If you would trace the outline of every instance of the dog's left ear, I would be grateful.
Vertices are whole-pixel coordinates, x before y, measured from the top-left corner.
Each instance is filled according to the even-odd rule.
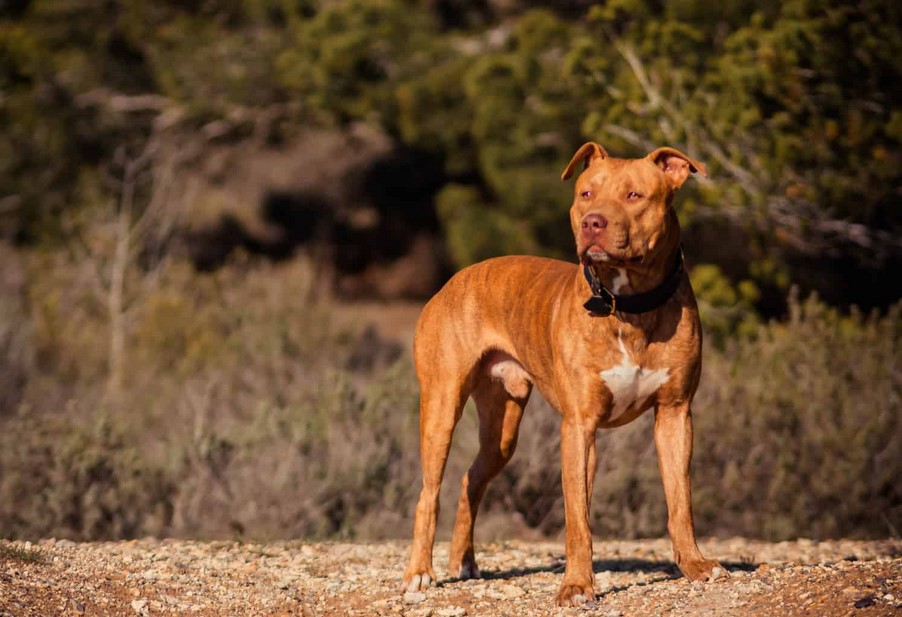
[[[691,173],[698,173],[707,178],[707,170],[704,164],[692,158],[673,148],[667,147],[661,147],[648,154],[647,158],[662,169],[674,189],[679,189]]]
[[[576,152],[562,173],[561,180],[564,181],[570,178],[573,174],[575,168],[580,161],[584,161],[584,169],[596,160],[610,157],[603,147],[594,142],[587,142]]]

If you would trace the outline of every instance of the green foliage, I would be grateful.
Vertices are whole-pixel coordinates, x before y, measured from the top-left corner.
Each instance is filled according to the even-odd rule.
[[[431,16],[417,4],[401,0],[380,0],[375,2],[361,0],[327,5],[310,19],[295,20],[289,29],[290,43],[276,61],[276,78],[289,92],[318,115],[321,121],[346,121],[363,118],[393,125],[395,116],[394,83],[403,82],[409,71],[428,68],[429,62],[430,32],[436,31]]]
[[[526,13],[518,21],[504,44],[495,50],[488,41],[476,39],[458,45],[473,56],[466,65],[453,56],[439,67],[438,72],[412,78],[400,91],[402,135],[418,147],[444,146],[448,172],[463,176],[477,174],[481,181],[467,193],[463,187],[450,186],[438,197],[438,207],[445,226],[446,237],[457,265],[469,264],[473,259],[504,254],[514,240],[515,253],[527,251],[570,256],[572,240],[567,240],[566,208],[562,204],[559,174],[579,136],[579,119],[582,109],[568,88],[568,82],[560,79],[568,39],[573,28],[546,11],[537,10]],[[472,212],[492,212],[483,232],[473,235]],[[485,237],[496,230],[500,234],[493,239]]]
[[[792,281],[824,292],[840,288],[844,276],[866,275],[899,262],[899,217],[894,205],[902,161],[899,101],[893,97],[902,45],[897,2],[734,2],[715,6],[694,0],[666,3],[620,0],[593,6],[578,20],[543,9],[503,12],[494,20],[461,15],[455,20],[428,6],[406,0],[334,2],[261,0],[184,3],[117,0],[108,4],[33,2],[0,22],[0,233],[21,240],[68,240],[59,215],[93,205],[91,193],[116,150],[174,123],[190,132],[202,124],[211,136],[225,125],[239,134],[283,140],[309,124],[341,127],[354,122],[374,123],[407,147],[444,159],[447,185],[458,203],[464,195],[454,185],[469,187],[473,202],[444,212],[445,233],[458,267],[476,256],[502,253],[511,241],[500,236],[496,246],[469,232],[471,213],[489,208],[497,220],[487,228],[515,225],[518,249],[562,257],[573,255],[566,218],[567,194],[556,175],[582,140],[599,139],[615,154],[636,155],[662,143],[681,147],[708,163],[712,183],[688,183],[677,202],[688,236],[702,232],[712,218],[731,228],[744,244],[729,268],[721,251],[701,247],[698,262],[714,262],[735,281],[750,278],[766,293],[783,295]],[[884,306],[898,294],[875,292],[855,301]],[[447,23],[470,23],[469,31],[444,27]],[[121,95],[147,98],[110,104]]]
[[[219,25],[206,19],[184,16],[159,27],[154,44],[148,51],[149,62],[160,91],[174,102],[182,103],[189,114],[203,118],[218,118],[229,115],[237,106],[260,107],[280,102],[285,98],[283,92],[272,83],[272,71],[281,48],[281,38],[265,31],[223,31]],[[184,62],[185,57],[192,57],[194,62]]]
[[[746,337],[755,333],[759,322],[759,318],[753,307],[759,296],[759,292],[755,284],[749,280],[745,280],[734,286],[716,265],[704,264],[691,268],[690,277],[697,299],[705,336],[720,346],[729,338],[734,335]]]
[[[439,216],[445,227],[449,253],[457,264],[468,265],[492,257],[505,254],[527,254],[537,249],[525,221],[512,219],[503,211],[479,198],[475,188],[459,185],[447,185],[437,196],[436,205]]]

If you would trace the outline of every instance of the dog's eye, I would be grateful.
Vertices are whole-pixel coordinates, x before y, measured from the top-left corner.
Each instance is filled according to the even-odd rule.
[[[632,191],[628,193],[627,198],[629,201],[635,201],[641,198],[642,196],[638,193],[634,191]]]
[[[582,192],[581,192],[580,196],[585,199],[585,198],[589,198],[592,196],[592,192],[590,191],[584,191]]]

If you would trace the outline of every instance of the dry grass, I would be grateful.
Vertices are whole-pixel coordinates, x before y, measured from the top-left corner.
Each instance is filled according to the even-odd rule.
[[[0,541],[0,561],[12,561],[41,564],[46,562],[46,558],[40,550],[26,546]]]
[[[419,484],[417,389],[407,349],[365,324],[386,322],[402,334],[415,310],[384,314],[378,305],[339,309],[321,292],[303,259],[272,266],[239,260],[212,274],[199,274],[177,262],[132,306],[125,388],[118,398],[105,394],[108,323],[80,279],[80,267],[57,255],[24,259],[13,254],[24,277],[5,277],[0,306],[0,361],[3,367],[0,418],[0,526],[5,537],[123,538],[149,535],[212,538],[379,538],[408,535]],[[738,534],[768,538],[897,535],[902,527],[902,496],[897,479],[902,469],[902,401],[900,306],[885,316],[838,315],[814,300],[794,303],[790,321],[762,325],[749,335],[727,339],[722,348],[707,349],[702,386],[696,400],[695,507],[701,533]],[[536,396],[524,419],[519,453],[488,490],[479,538],[560,534],[563,524],[556,414]],[[599,435],[599,472],[592,517],[596,534],[623,538],[661,535],[665,530],[665,510],[648,415],[632,425]],[[468,408],[457,432],[443,491],[443,530],[447,533],[460,478],[476,451],[476,415]]]

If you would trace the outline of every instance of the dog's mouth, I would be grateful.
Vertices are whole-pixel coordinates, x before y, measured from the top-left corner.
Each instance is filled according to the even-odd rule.
[[[580,256],[581,264],[590,266],[597,264],[608,265],[614,267],[622,267],[641,264],[644,258],[644,255],[635,255],[628,249],[617,251],[606,250],[595,244],[593,244],[584,249]]]

